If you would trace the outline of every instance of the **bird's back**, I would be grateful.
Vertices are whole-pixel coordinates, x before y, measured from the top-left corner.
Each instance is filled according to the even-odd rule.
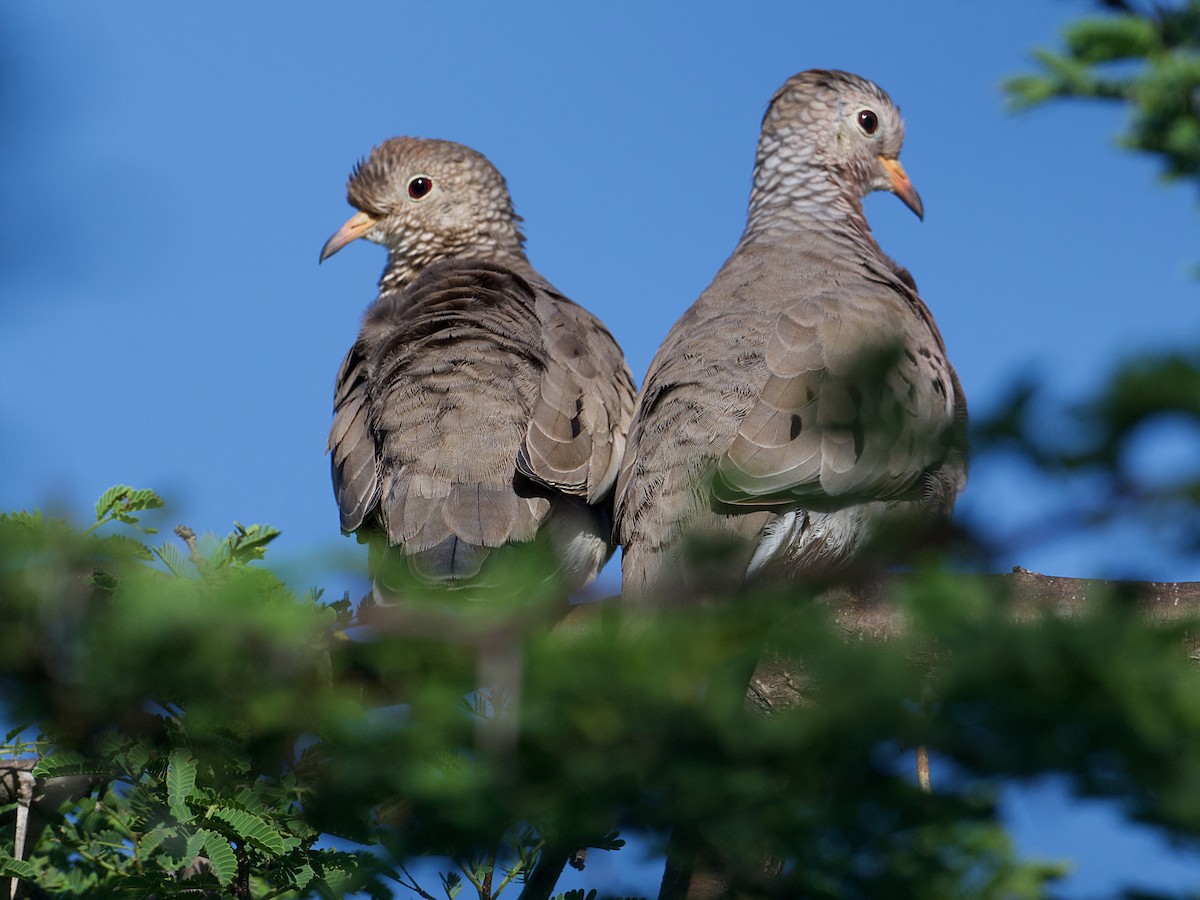
[[[558,453],[575,464],[575,484],[556,485],[546,468],[521,467],[529,452],[531,424],[546,417],[546,380],[569,364],[560,358],[564,330],[586,354],[603,356],[594,365],[624,369],[620,350],[590,314],[561,297],[533,273],[486,261],[449,259],[427,267],[404,289],[383,294],[367,313],[360,336],[339,375],[331,437],[335,489],[345,531],[373,525],[385,534],[389,545],[400,548],[416,574],[427,581],[454,581],[476,575],[491,550],[509,543],[532,541],[555,511],[587,526],[580,566],[593,569],[582,580],[589,580],[607,554],[606,509],[591,510],[588,495],[597,443],[619,454],[608,431],[622,431],[617,401],[612,422],[589,421],[587,447]],[[599,330],[594,336],[575,333],[583,325]],[[577,397],[552,398],[573,405]],[[562,388],[579,394],[579,384]]]
[[[639,401],[618,488],[618,524],[627,590],[634,594],[681,575],[687,537],[726,537],[739,545],[725,561],[734,583],[769,557],[802,575],[835,568],[858,549],[854,543],[873,502],[885,504],[921,493],[923,473],[946,457],[958,383],[943,356],[940,336],[923,303],[877,247],[858,236],[813,229],[741,244],[697,301],[674,326],[651,365]]]

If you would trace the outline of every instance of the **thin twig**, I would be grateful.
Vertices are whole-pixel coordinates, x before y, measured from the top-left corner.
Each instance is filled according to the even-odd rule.
[[[418,884],[416,880],[404,866],[400,864],[400,869],[409,880],[410,884],[406,884],[401,878],[396,878],[397,882],[406,889],[416,892],[422,900],[437,900],[437,898],[427,892]]]
[[[929,752],[926,744],[917,745],[916,752],[916,766],[918,786],[923,793],[932,793],[930,770]]]
[[[31,771],[18,771],[15,776],[18,780],[16,822],[13,856],[18,860],[23,860],[25,856],[29,817],[32,803],[34,786],[36,780]],[[17,876],[12,876],[10,880],[9,898],[16,898],[20,882]]]

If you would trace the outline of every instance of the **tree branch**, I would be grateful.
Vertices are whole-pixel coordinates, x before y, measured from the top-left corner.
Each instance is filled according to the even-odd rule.
[[[1156,624],[1167,624],[1200,618],[1200,582],[1152,582],[1073,578],[1043,575],[1017,566],[1010,574],[984,576],[1001,587],[1010,598],[1013,617],[1018,621],[1031,620],[1048,613],[1067,618],[1083,614],[1099,595],[1130,597],[1147,620]],[[820,595],[818,602],[828,605],[838,626],[850,637],[868,641],[885,641],[901,636],[908,627],[907,615],[888,599],[905,575],[890,575],[866,581],[851,588],[834,588]],[[793,660],[765,657],[756,670],[747,690],[747,706],[767,714],[805,702],[807,679]],[[1190,657],[1200,658],[1200,629],[1188,636],[1185,648]]]

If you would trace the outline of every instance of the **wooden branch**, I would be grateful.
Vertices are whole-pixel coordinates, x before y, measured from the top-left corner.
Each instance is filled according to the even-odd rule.
[[[1008,594],[1014,618],[1020,621],[1032,620],[1047,613],[1067,618],[1083,614],[1097,596],[1129,596],[1149,622],[1156,624],[1169,624],[1195,619],[1199,627],[1186,638],[1185,648],[1190,657],[1200,658],[1200,582],[1144,582],[1073,578],[1044,575],[1016,566],[1012,573],[984,576]],[[851,588],[840,587],[824,592],[817,601],[829,606],[835,621],[848,637],[868,641],[887,641],[904,633],[908,626],[907,615],[888,600],[901,575],[889,575],[863,582]],[[761,662],[748,685],[747,706],[765,714],[805,703],[807,680],[795,661],[768,657]]]
[[[985,576],[988,580],[1001,586],[1011,599],[1014,617],[1020,620],[1032,619],[1047,613],[1068,617],[1084,613],[1097,595],[1130,597],[1150,622],[1164,624],[1195,618],[1200,620],[1200,582],[1177,582],[1121,581],[1048,576],[1015,566],[1011,574]],[[818,599],[834,608],[834,620],[849,634],[866,640],[886,640],[903,632],[907,625],[904,614],[891,605],[888,598],[897,581],[907,576],[897,575],[882,577],[861,583],[853,588],[838,588],[826,592]]]
[[[517,900],[546,900],[551,896],[572,853],[574,848],[551,845],[546,845],[542,850],[537,863],[529,874],[527,881]]]
[[[30,773],[40,760],[34,758],[29,759],[11,760],[4,761],[0,768],[0,805],[6,805],[21,801],[22,785],[22,775]]]
[[[1186,649],[1190,656],[1200,659],[1200,582],[1119,581],[1048,576],[1015,566],[1011,573],[983,576],[1009,595],[1016,620],[1030,620],[1049,612],[1066,618],[1083,613],[1098,595],[1131,597],[1150,623],[1165,624],[1197,619],[1198,630],[1187,638]],[[889,600],[897,582],[907,578],[903,575],[884,575],[846,587],[833,588],[822,593],[817,601],[830,607],[834,620],[848,637],[872,642],[885,641],[902,635],[908,627],[907,616]],[[802,703],[808,679],[793,661],[767,658],[759,665],[749,685],[747,705],[766,714]],[[579,633],[613,616],[613,610],[620,600],[616,597],[576,607],[554,628],[556,633],[568,636]]]
[[[69,799],[78,799],[86,795],[97,784],[107,780],[103,775],[58,775],[48,778],[36,778],[29,799],[34,810],[53,811]],[[22,802],[24,775],[30,774],[40,759],[0,760],[0,805]]]
[[[68,799],[76,800],[88,794],[96,783],[105,779],[90,775],[68,775],[45,778],[37,778],[31,773],[40,760],[33,758],[0,761],[0,805],[16,804],[16,824],[12,857],[19,860],[26,859],[29,851],[36,845],[42,832],[49,823],[49,815],[59,809]],[[9,880],[8,898],[23,896],[20,879],[12,876]]]

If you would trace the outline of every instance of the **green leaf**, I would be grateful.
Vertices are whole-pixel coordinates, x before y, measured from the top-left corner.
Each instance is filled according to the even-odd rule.
[[[105,520],[113,510],[133,489],[125,485],[116,485],[106,490],[96,502],[95,507],[95,517],[97,522]]]
[[[594,842],[591,846],[601,850],[610,851],[618,850],[625,845],[625,841],[619,837],[619,832],[613,831],[608,833],[602,838]]]
[[[147,742],[139,741],[129,748],[125,756],[125,764],[130,774],[139,777],[151,758],[151,750]]]
[[[103,546],[115,556],[127,556],[143,560],[151,560],[153,556],[150,548],[143,542],[124,534],[108,535],[103,540]]]
[[[161,851],[153,855],[152,859],[155,865],[165,871],[174,872],[186,867],[192,861],[189,859],[184,859],[182,853],[184,848],[181,842],[172,841],[173,845],[178,847],[180,854],[176,855],[166,851]]]
[[[455,872],[448,872],[440,875],[444,892],[450,900],[457,896],[461,891],[463,887],[463,882],[461,876]]]
[[[226,807],[219,807],[212,812],[212,816],[226,823],[235,833],[240,838],[274,854],[281,854],[287,851],[285,842],[279,833],[259,817],[242,810]]]
[[[30,512],[24,511],[16,511],[9,513],[0,514],[0,524],[16,526],[25,529],[36,531],[45,527],[45,521],[42,513],[39,509]]]
[[[225,837],[213,831],[206,829],[201,829],[196,833],[202,836],[204,849],[212,867],[212,872],[222,886],[228,886],[237,874],[238,867],[237,859],[229,842]]]
[[[200,855],[204,845],[206,837],[213,833],[203,829],[199,829],[188,838],[186,843],[183,856],[188,865],[193,860]]]
[[[153,552],[164,564],[172,574],[178,577],[186,577],[190,572],[188,559],[174,544],[164,543],[163,545],[153,548]]]
[[[308,885],[315,875],[313,868],[309,864],[304,864],[293,873],[292,878],[293,883],[296,889],[301,890]]]
[[[138,517],[133,514],[144,510],[161,508],[165,503],[158,494],[148,489],[135,489],[125,485],[118,485],[108,489],[97,501],[95,508],[96,520],[86,531],[91,532],[101,525],[114,521],[119,521],[137,528],[145,533],[154,533],[155,529],[140,526]]]
[[[7,878],[16,878],[33,881],[37,879],[38,875],[37,870],[28,861],[16,859],[10,856],[0,856],[0,877]]]
[[[254,791],[249,788],[241,788],[234,794],[234,798],[237,808],[249,813],[260,816],[269,812],[263,801]]]
[[[110,593],[115,592],[120,583],[118,578],[107,572],[101,569],[95,569],[91,575],[84,579],[86,584],[99,590]]]
[[[176,836],[178,830],[173,827],[158,824],[137,841],[136,850],[139,857],[144,860],[150,860],[154,852],[167,839]]]
[[[1065,43],[1073,56],[1080,61],[1096,63],[1147,56],[1159,47],[1160,43],[1156,27],[1152,22],[1133,16],[1122,16],[1105,18],[1088,18],[1070,24],[1064,34]]]
[[[232,558],[237,562],[243,564],[263,558],[267,545],[282,533],[279,530],[267,525],[253,525],[246,527],[235,521],[235,534],[230,536],[227,540]]]
[[[149,489],[131,490],[124,505],[125,512],[131,512],[162,508],[165,504],[164,500],[155,492]]]
[[[41,778],[47,778],[66,775],[95,774],[108,774],[108,766],[73,751],[58,749],[40,759],[32,771],[35,776]]]
[[[177,749],[170,754],[167,777],[168,803],[172,815],[180,822],[190,822],[195,817],[187,802],[194,795],[197,769],[197,761],[185,750]]]

